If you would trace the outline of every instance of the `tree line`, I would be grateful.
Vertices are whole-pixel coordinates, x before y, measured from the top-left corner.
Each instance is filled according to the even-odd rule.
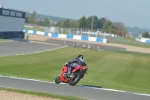
[[[142,35],[142,37],[146,38],[150,38],[150,33],[148,32],[144,32]]]
[[[46,17],[43,21],[43,19],[39,19],[37,18],[37,14],[35,10],[30,16],[28,12],[26,12],[25,21],[25,23],[36,24],[41,26],[45,26],[49,27],[50,25],[49,19],[47,18]]]
[[[127,31],[125,27],[124,23],[120,22],[113,22],[106,18],[98,18],[97,16],[93,16],[87,17],[83,16],[79,19],[77,21],[68,19],[61,21],[60,21],[56,23],[50,23],[50,20],[47,18],[42,19],[38,18],[37,19],[37,14],[35,10],[32,14],[26,13],[25,22],[26,23],[35,24],[41,26],[48,26],[46,27],[55,26],[61,28],[76,28],[84,30],[94,31],[98,30],[106,33],[110,33],[115,34],[120,36],[125,37],[127,33]],[[148,35],[143,35],[146,36]]]
[[[118,22],[112,22],[106,18],[100,18],[100,19],[96,16],[91,16],[87,18],[85,16],[81,17],[78,21],[71,21],[68,19],[67,19],[64,21],[59,21],[56,25],[57,27],[72,28],[77,28],[85,30],[87,29],[91,31],[98,30],[103,32],[115,34],[120,36],[124,37],[126,36],[126,32],[124,23]]]

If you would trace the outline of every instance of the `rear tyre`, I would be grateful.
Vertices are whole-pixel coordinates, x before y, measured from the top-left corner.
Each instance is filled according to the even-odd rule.
[[[73,86],[75,85],[80,81],[81,77],[80,73],[73,73],[74,75],[73,74],[74,78],[73,79],[71,78],[70,77],[69,84]]]
[[[55,83],[58,84],[60,83],[60,80],[58,75],[55,79]]]

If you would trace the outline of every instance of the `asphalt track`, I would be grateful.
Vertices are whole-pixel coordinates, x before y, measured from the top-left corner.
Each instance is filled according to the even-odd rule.
[[[45,40],[44,42],[49,43],[51,43],[63,45],[71,46],[72,47],[74,45],[78,45],[75,47],[83,48],[81,47],[85,46],[85,48],[89,48],[88,47],[90,44],[90,48],[96,50],[98,49],[98,46],[100,50],[113,50],[122,51],[126,51],[126,48],[121,47],[117,47],[104,45],[99,44],[87,43],[78,41],[78,42],[67,40],[63,41],[65,40],[61,40],[55,39],[57,40],[53,39],[49,39]],[[37,40],[33,40],[33,41],[42,42],[43,42],[44,41],[41,41]]]
[[[20,55],[25,54],[36,53],[46,51],[57,48],[59,48],[64,47],[56,44],[52,44],[42,43],[41,44],[32,42],[29,43],[29,42],[20,41],[16,40],[17,41],[13,40],[8,41],[0,42],[0,56],[4,56],[15,55]]]
[[[77,86],[71,86],[67,84],[60,84],[58,85],[52,82],[47,82],[31,79],[27,79],[12,77],[0,76],[0,87],[6,87],[18,89],[28,90],[40,92],[50,93],[64,95],[68,95],[82,98],[86,98],[90,100],[150,100],[150,95],[145,94],[141,94],[129,92],[114,90],[101,88],[85,86],[75,85]],[[63,46],[60,45],[40,43],[25,42],[15,41],[12,41],[8,42],[0,42],[0,56],[6,56],[13,55],[26,54],[35,53],[45,51],[63,47]]]
[[[102,35],[98,34],[97,37],[100,38],[106,38],[108,42],[109,42],[113,43],[111,42],[118,43],[124,43],[137,44],[144,44],[138,41],[133,41],[135,42],[124,40],[122,40],[120,36],[120,38],[118,37],[114,37]],[[88,34],[82,33],[84,34],[77,34],[83,36],[96,37],[96,34]],[[73,34],[71,35],[78,35],[75,33]]]

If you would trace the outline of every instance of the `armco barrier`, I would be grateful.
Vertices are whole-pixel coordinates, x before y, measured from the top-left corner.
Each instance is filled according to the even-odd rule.
[[[145,42],[150,44],[150,40],[145,40],[147,41]]]
[[[51,37],[59,38],[58,37],[59,34],[53,33],[52,33]]]
[[[68,34],[67,33],[66,38],[73,39],[73,35]]]
[[[141,37],[143,38],[139,39],[139,41],[145,43],[150,44],[150,39],[149,38],[145,38]]]
[[[48,32],[44,32],[44,36],[48,36]]]
[[[61,38],[72,39],[79,40],[92,41],[98,42],[107,43],[107,39],[93,37],[83,36],[78,35],[64,34],[51,33],[38,31],[32,30],[23,30],[26,34],[30,34],[28,33],[33,34],[42,35],[56,38]]]

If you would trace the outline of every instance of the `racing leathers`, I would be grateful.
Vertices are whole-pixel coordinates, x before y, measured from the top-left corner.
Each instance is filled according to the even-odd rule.
[[[84,59],[79,58],[75,58],[75,59],[69,61],[68,64],[69,64],[68,69],[68,75],[72,74],[71,73],[71,71],[74,67],[75,68],[79,66],[86,66],[86,61],[82,60]]]

